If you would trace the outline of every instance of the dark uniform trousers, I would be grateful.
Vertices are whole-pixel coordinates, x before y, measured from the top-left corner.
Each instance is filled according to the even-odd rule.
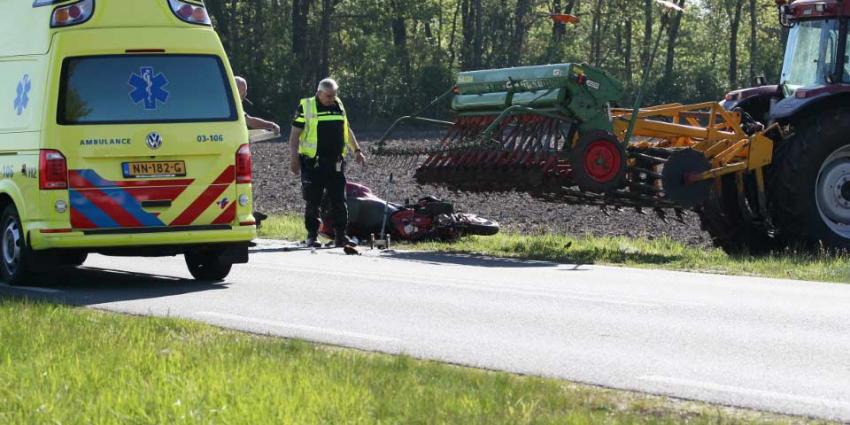
[[[330,211],[336,236],[346,234],[348,215],[345,196],[345,188],[346,180],[344,174],[345,163],[343,161],[339,171],[336,170],[336,161],[308,158],[302,155],[300,157],[302,193],[305,204],[305,225],[309,237],[316,237],[320,226],[320,209],[325,191],[330,207]]]

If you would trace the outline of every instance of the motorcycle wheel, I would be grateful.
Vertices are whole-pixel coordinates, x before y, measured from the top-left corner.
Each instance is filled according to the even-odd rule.
[[[462,229],[463,234],[487,236],[498,234],[500,228],[498,222],[478,216],[474,214],[457,214],[457,222]]]

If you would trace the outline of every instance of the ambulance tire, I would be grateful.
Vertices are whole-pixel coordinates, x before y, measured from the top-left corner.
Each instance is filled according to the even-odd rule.
[[[16,207],[10,203],[4,210],[0,219],[0,253],[0,274],[5,282],[11,285],[22,284],[31,274],[32,266],[35,262],[35,254],[28,245]]]
[[[203,251],[190,251],[185,253],[185,260],[190,273],[196,280],[203,281],[220,281],[224,280],[231,270],[232,264],[231,262],[224,261],[217,255],[213,252]]]
[[[63,253],[58,262],[60,266],[65,267],[75,267],[80,266],[87,260],[88,253],[83,251],[73,251],[71,252]]]

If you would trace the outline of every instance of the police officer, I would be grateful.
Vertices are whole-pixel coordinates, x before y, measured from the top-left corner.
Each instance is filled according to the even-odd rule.
[[[346,234],[348,219],[348,213],[345,201],[345,157],[350,148],[353,152],[359,165],[365,165],[365,157],[350,127],[343,104],[337,96],[339,87],[336,81],[327,77],[319,83],[315,97],[306,98],[301,100],[292,123],[292,129],[289,140],[291,157],[290,168],[293,174],[300,174],[303,197],[305,201],[305,225],[307,232],[306,245],[313,247],[321,246],[318,241],[319,219],[319,209],[326,190],[329,202],[333,221],[336,246],[340,247],[351,243]]]

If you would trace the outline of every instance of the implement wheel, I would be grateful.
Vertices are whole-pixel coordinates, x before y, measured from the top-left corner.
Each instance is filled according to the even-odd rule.
[[[597,193],[606,193],[615,191],[624,185],[626,172],[626,152],[622,143],[612,134],[602,131],[592,131],[582,136],[572,150],[570,159],[573,169],[573,182],[583,191]]]
[[[744,177],[748,183],[745,187],[746,193],[742,195],[746,201],[742,204],[739,200],[739,196],[734,175],[721,176],[720,185],[711,190],[708,200],[696,208],[701,224],[701,228],[709,234],[714,245],[722,249],[730,255],[750,255],[761,256],[782,248],[781,241],[770,236],[766,230],[752,221],[750,210],[755,208],[756,199],[754,178],[749,175]]]

